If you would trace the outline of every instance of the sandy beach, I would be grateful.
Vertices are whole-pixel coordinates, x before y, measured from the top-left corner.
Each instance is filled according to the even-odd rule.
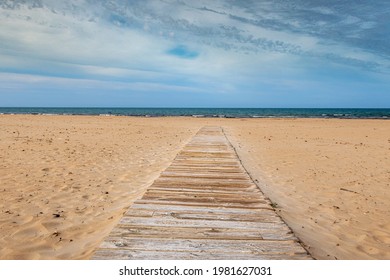
[[[274,203],[276,210],[301,240],[315,259],[390,259],[390,122],[383,120],[293,119],[216,119],[177,117],[154,118],[99,116],[50,116],[28,115],[0,115],[0,259],[89,259],[96,248],[117,222],[133,201],[140,197],[148,187],[170,163],[181,149],[203,125],[221,125],[248,172],[262,190]]]
[[[304,243],[311,254],[318,259],[390,259],[390,136],[389,138],[390,122],[377,120],[300,119],[292,120],[243,120],[240,124],[227,129],[247,170],[261,187],[263,191],[277,206],[277,210],[282,217]]]

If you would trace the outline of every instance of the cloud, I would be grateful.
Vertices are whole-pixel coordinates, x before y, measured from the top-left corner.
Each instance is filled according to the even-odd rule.
[[[73,89],[87,85],[109,92],[109,88],[140,92],[175,91],[191,92],[195,94],[216,93],[223,97],[245,89],[251,92],[269,91],[278,84],[268,81],[295,80],[297,84],[305,84],[311,89],[316,83],[300,83],[314,77],[316,73],[325,73],[337,80],[348,75],[333,69],[364,75],[389,75],[390,66],[390,44],[386,13],[389,4],[382,0],[371,3],[360,1],[352,5],[348,2],[332,1],[323,2],[299,0],[277,0],[249,1],[227,0],[205,1],[175,0],[113,1],[72,0],[66,1],[39,0],[0,1],[0,73],[24,75],[19,77],[19,83],[26,85],[25,90],[32,85],[31,78],[44,79],[39,84],[67,86],[58,79],[63,79],[73,85]],[[0,89],[11,91],[10,87],[0,84]],[[386,80],[381,76],[380,83]]]
[[[340,63],[364,67],[367,63],[369,69],[380,71],[388,67],[388,61],[383,62],[383,55],[389,55],[389,42],[382,36],[376,36],[374,40],[380,44],[372,44],[371,32],[383,33],[387,31],[377,28],[382,24],[373,20],[374,16],[381,13],[368,4],[363,7],[371,13],[370,21],[365,14],[356,15],[356,10],[364,4],[356,4],[354,8],[343,14],[347,5],[341,6],[326,5],[316,6],[306,1],[260,1],[198,1],[95,1],[93,6],[90,1],[71,1],[62,4],[55,1],[15,1],[12,7],[3,4],[0,36],[7,50],[14,49],[35,56],[43,56],[47,59],[59,59],[89,64],[97,63],[120,67],[128,67],[122,63],[124,58],[134,59],[142,57],[142,63],[149,67],[144,58],[158,56],[162,53],[195,59],[199,54],[191,49],[195,46],[199,45],[245,53],[262,54],[269,52],[289,53],[307,58],[318,57],[335,62],[334,57],[340,57]],[[360,58],[349,59],[342,52],[346,47],[356,52],[378,55],[367,60]]]

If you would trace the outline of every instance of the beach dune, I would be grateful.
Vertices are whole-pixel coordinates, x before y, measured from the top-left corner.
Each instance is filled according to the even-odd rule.
[[[142,196],[146,189],[170,163],[181,149],[202,126],[209,125],[221,126],[236,150],[244,166],[258,185],[273,202],[277,211],[303,242],[314,258],[322,259],[390,259],[390,140],[389,136],[390,122],[383,120],[293,119],[218,119],[175,117],[154,118],[101,116],[51,116],[29,115],[0,115],[0,254],[0,259],[89,259],[100,243],[109,233],[134,200]]]

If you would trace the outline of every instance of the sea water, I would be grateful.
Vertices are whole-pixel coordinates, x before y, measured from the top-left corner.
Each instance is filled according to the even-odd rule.
[[[338,109],[332,108],[327,109],[325,108],[317,109],[319,108],[80,108],[82,107],[74,108],[67,107],[65,108],[35,107],[31,108],[25,107],[0,107],[0,114],[30,114],[53,115],[104,115],[127,116],[142,116],[151,117],[174,116],[208,117],[221,118],[343,118],[358,119],[362,118],[377,119],[390,119],[390,108],[380,109],[342,108]]]

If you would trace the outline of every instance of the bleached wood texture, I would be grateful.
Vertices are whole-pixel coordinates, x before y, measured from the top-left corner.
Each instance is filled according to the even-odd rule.
[[[311,259],[289,228],[274,211],[269,201],[251,179],[241,164],[236,153],[220,127],[203,127],[177,156],[173,162],[147,190],[143,197],[133,204],[118,224],[95,252],[93,259]]]

